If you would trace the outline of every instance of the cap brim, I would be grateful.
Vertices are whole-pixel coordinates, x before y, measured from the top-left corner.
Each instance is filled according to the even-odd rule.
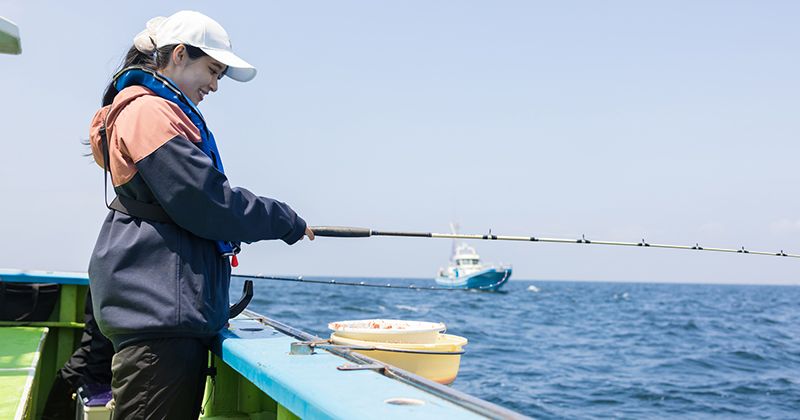
[[[247,82],[251,80],[255,77],[257,72],[256,68],[240,58],[230,51],[224,50],[205,48],[201,48],[206,54],[218,61],[227,66],[227,70],[225,71],[225,75],[237,81],[243,82]]]

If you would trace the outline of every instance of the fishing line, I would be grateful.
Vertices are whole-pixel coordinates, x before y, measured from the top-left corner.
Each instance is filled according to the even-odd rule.
[[[349,238],[381,236],[400,237],[433,238],[477,240],[489,240],[534,242],[597,245],[659,248],[731,253],[800,258],[800,254],[793,254],[785,253],[782,249],[778,252],[753,251],[742,247],[738,249],[709,247],[703,247],[698,244],[692,245],[679,245],[648,243],[643,239],[639,242],[631,242],[596,240],[586,239],[585,235],[578,239],[551,238],[528,236],[493,235],[490,230],[488,234],[471,234],[416,232],[379,231],[366,228],[329,226],[308,227],[313,231],[315,236]]]
[[[417,286],[413,284],[406,286],[393,285],[390,283],[384,284],[380,284],[364,282],[358,282],[338,281],[334,279],[328,280],[318,280],[306,279],[301,276],[295,277],[288,277],[260,275],[231,274],[232,277],[247,279],[255,279],[279,281],[305,283],[364,287],[399,289],[411,290],[438,291],[444,290],[449,291],[463,291],[468,289],[445,288],[432,286]]]

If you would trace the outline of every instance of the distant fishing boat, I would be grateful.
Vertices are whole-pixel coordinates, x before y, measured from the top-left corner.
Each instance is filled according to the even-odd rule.
[[[441,287],[463,289],[474,289],[490,291],[497,291],[508,281],[512,273],[512,266],[493,265],[485,266],[480,262],[480,257],[474,248],[465,243],[454,244],[454,250],[448,267],[440,269],[435,282]]]

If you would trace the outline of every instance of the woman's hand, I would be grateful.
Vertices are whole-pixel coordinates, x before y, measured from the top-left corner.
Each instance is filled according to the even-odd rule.
[[[312,242],[315,238],[315,236],[313,232],[310,228],[306,227],[305,232],[305,236],[307,236]]]

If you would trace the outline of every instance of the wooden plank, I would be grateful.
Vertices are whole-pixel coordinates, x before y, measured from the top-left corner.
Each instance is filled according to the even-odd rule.
[[[46,327],[1,327],[0,332],[0,340],[3,344],[0,354],[0,419],[19,419],[32,417],[33,405],[33,387],[36,368],[39,362],[43,344],[48,331]]]

